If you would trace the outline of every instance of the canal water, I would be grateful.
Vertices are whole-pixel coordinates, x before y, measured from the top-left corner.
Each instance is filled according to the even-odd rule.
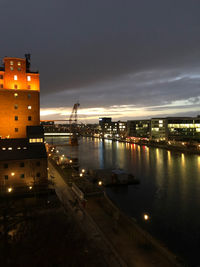
[[[100,169],[121,168],[133,174],[140,180],[140,184],[107,189],[107,192],[112,200],[128,215],[135,218],[139,224],[168,247],[172,251],[179,255],[191,266],[200,266],[200,173],[200,156],[156,148],[150,148],[133,144],[129,144],[89,138],[81,138],[79,147],[61,146],[58,148],[62,154],[79,158],[80,167],[87,169]],[[56,144],[65,144],[68,140],[60,138],[47,138],[47,142],[51,143],[52,141]],[[147,212],[150,216],[150,220],[146,223],[143,219],[143,214]]]

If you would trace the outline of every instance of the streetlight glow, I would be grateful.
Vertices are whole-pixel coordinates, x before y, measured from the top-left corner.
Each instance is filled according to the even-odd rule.
[[[11,176],[14,176],[16,174],[13,172],[12,171]]]
[[[80,177],[84,176],[82,175],[84,174],[80,173]]]
[[[11,188],[12,187],[8,188],[8,191],[9,193],[12,192],[13,189]]]
[[[149,215],[145,213],[143,217],[145,221],[147,221],[151,218],[150,217]]]

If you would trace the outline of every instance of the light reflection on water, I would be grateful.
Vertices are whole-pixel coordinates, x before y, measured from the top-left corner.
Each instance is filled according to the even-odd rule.
[[[200,217],[199,213],[200,207],[200,156],[196,155],[185,154],[173,151],[169,151],[157,148],[151,148],[134,144],[128,144],[106,140],[103,142],[98,139],[84,138],[80,142],[80,147],[74,147],[64,146],[59,148],[62,152],[70,156],[79,157],[80,167],[87,168],[122,168],[133,174],[141,181],[140,185],[109,189],[107,191],[111,198],[129,215],[136,218],[140,224],[165,243],[173,250],[178,253],[192,264],[196,265],[200,263],[198,255],[200,244]],[[151,221],[148,225],[144,225],[141,218],[144,211],[151,213]],[[60,142],[66,142],[66,138],[54,138],[55,143]]]

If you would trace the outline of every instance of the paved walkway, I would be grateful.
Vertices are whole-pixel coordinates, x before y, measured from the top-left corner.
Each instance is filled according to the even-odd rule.
[[[90,217],[84,210],[77,202],[72,190],[65,182],[62,176],[56,167],[52,162],[49,162],[50,175],[54,177],[55,187],[56,193],[63,205],[71,214],[74,218],[80,225],[82,229],[87,235],[87,237],[93,244],[98,250],[101,255],[104,266],[120,267],[124,267],[128,266],[125,263],[117,253],[110,243],[105,237]]]
[[[107,205],[107,200],[103,197],[93,197],[88,199],[85,211],[79,204],[78,205],[72,190],[65,182],[61,172],[55,164],[49,163],[50,171],[55,178],[55,186],[56,192],[60,200],[67,209],[71,210],[75,219],[79,221],[81,226],[91,241],[94,242],[101,252],[106,266],[123,266],[146,267],[164,267],[181,266],[171,262],[154,248],[145,246],[144,239],[142,242],[138,242],[138,238],[134,237],[133,232],[133,228],[123,220],[118,220],[118,223],[108,211],[106,207]]]

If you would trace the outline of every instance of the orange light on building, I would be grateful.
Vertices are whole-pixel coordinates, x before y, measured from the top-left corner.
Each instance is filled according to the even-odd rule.
[[[4,57],[4,70],[0,70],[0,108],[3,115],[0,118],[0,137],[3,139],[8,137],[11,138],[26,138],[26,126],[33,126],[40,125],[39,95],[40,89],[39,77],[39,73],[35,72],[32,72],[27,68],[26,59],[22,58],[18,58]]]

